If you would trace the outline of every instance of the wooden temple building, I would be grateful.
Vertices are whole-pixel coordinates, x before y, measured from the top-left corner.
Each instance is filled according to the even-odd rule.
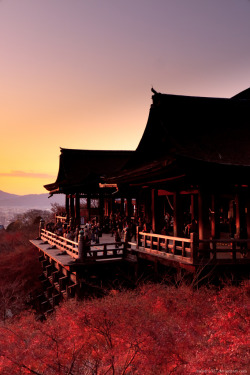
[[[250,264],[250,88],[230,98],[212,98],[162,94],[153,90],[152,102],[146,127],[136,151],[106,151],[61,149],[59,172],[55,182],[44,187],[52,194],[65,194],[66,221],[79,225],[91,219],[91,199],[99,200],[97,219],[102,225],[104,219],[118,212],[134,220],[142,217],[148,225],[148,231],[138,228],[136,241],[124,244],[121,257],[108,248],[100,250],[100,259],[95,255],[95,261],[116,258],[129,259],[129,254],[135,263],[142,259],[158,264],[179,268],[185,268],[192,272],[208,264],[216,264],[245,266]],[[61,244],[42,228],[41,239],[60,249],[66,249],[67,255],[73,255],[71,250]],[[49,264],[50,258],[43,245],[33,240],[34,245],[38,247]],[[83,220],[80,201],[82,197],[87,199],[87,207]],[[186,236],[185,228],[191,222],[197,228]],[[83,262],[74,262],[72,266],[73,273]],[[75,259],[79,256],[76,250]]]

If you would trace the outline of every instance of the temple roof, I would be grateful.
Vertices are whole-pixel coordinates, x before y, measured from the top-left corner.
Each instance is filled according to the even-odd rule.
[[[202,162],[207,167],[218,170],[218,166],[228,166],[235,171],[235,167],[250,167],[250,88],[231,98],[215,98],[173,95],[157,93],[154,89],[153,102],[150,111],[147,124],[140,142],[136,150],[124,168],[110,180],[131,181],[143,175],[146,180],[151,175],[169,173],[181,174],[188,169],[188,165],[202,167]],[[175,168],[169,166],[174,163]]]
[[[56,181],[44,187],[51,192],[98,192],[100,182],[113,183],[131,183],[136,182],[141,183],[150,181],[178,179],[188,175],[193,178],[195,174],[203,175],[216,173],[218,178],[224,178],[231,173],[236,181],[240,176],[250,175],[250,88],[230,98],[214,98],[161,94],[152,89],[154,94],[152,98],[153,102],[150,109],[148,121],[136,151],[84,150],[61,149],[59,172]]]
[[[77,191],[85,193],[89,191],[93,193],[97,191],[99,187],[99,183],[110,174],[115,173],[126,163],[131,156],[132,151],[94,150],[81,150],[61,148],[60,162],[58,175],[56,180],[54,183],[45,185],[45,188],[52,193],[57,192]]]
[[[153,161],[156,158],[172,155],[177,155],[220,164],[243,165],[250,166],[250,100],[241,99],[238,95],[229,99],[182,96],[162,94],[155,94],[153,97],[153,104],[150,111],[148,122],[141,140],[138,146],[135,154],[147,154],[147,160]]]

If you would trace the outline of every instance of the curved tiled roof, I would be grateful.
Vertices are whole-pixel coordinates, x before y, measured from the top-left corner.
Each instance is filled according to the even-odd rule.
[[[147,124],[140,142],[136,150],[124,168],[107,181],[127,182],[132,183],[137,181],[142,183],[157,180],[157,175],[161,181],[167,178],[173,179],[185,174],[196,178],[198,173],[204,179],[208,173],[216,175],[221,180],[231,175],[234,181],[239,181],[243,175],[244,179],[250,179],[249,169],[250,165],[250,101],[249,96],[250,88],[231,98],[213,98],[173,95],[157,93],[154,89],[153,102],[150,111]]]
[[[99,184],[105,176],[117,172],[128,160],[131,157],[132,151],[94,150],[81,150],[61,148],[60,162],[58,175],[55,182],[44,186],[48,191],[52,192],[56,190],[66,192],[68,188],[72,190],[85,192],[90,191],[94,193],[98,188]]]
[[[148,122],[141,140],[137,148],[135,155],[145,154],[147,160],[151,161],[158,158],[171,155],[182,156],[213,163],[239,165],[250,166],[250,100],[241,98],[240,94],[230,99],[216,98],[208,98],[159,94],[158,93],[153,96],[153,104],[150,111]],[[244,91],[249,94],[250,89]]]

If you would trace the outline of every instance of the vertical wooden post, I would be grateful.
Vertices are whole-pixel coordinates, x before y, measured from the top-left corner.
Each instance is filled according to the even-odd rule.
[[[183,231],[183,213],[181,201],[181,197],[179,193],[175,192],[174,195],[174,233],[174,237],[182,237],[184,236]]]
[[[209,208],[211,208],[211,202],[209,193],[203,189],[200,189],[199,192],[198,200],[199,210],[199,239],[202,240],[209,240],[211,235],[211,230],[209,218]],[[209,242],[207,243],[200,243],[200,246],[199,244],[201,250],[207,250],[207,253],[202,253],[202,257],[204,258],[208,258],[210,257],[209,246]]]
[[[236,195],[235,199],[236,207],[236,238],[246,238],[247,236],[247,227],[246,216],[245,207],[247,203],[245,201],[245,194],[242,192],[238,192]]]
[[[160,226],[161,224],[159,215],[158,202],[158,190],[156,189],[152,189],[151,194],[151,203],[152,221],[152,229],[154,233],[160,233],[161,228]]]
[[[132,200],[131,196],[128,196],[127,199],[127,204],[126,206],[127,210],[126,214],[128,217],[132,217],[133,215],[133,209]]]
[[[114,215],[115,213],[115,207],[116,209],[115,203],[115,199],[113,196],[111,199],[111,214]]]
[[[219,238],[220,238],[219,219],[219,212],[218,201],[218,197],[214,194],[212,194],[211,205],[211,235],[212,239]]]
[[[198,239],[198,235],[195,233],[191,233],[190,236],[191,244],[190,242],[191,252],[191,259],[194,265],[195,264],[197,263],[198,255],[198,248],[199,244]]]
[[[104,198],[104,216],[105,216],[109,217],[111,212],[110,211],[109,202],[109,198]]]
[[[85,231],[81,230],[78,237],[78,257],[77,259],[82,262],[86,259],[86,254],[87,256],[86,252],[84,236],[84,232]]]
[[[76,225],[79,225],[80,223],[80,202],[79,193],[76,193],[75,202],[75,221]]]
[[[103,226],[104,218],[104,200],[103,193],[100,193],[99,196],[99,217],[100,219],[99,220],[101,228]]]
[[[249,193],[250,193],[248,189],[248,191],[246,201],[246,206],[247,210],[246,214],[247,228],[247,239],[250,240],[250,198]],[[247,248],[249,251],[250,247],[250,241],[247,241]],[[250,257],[250,252],[248,252],[248,257]]]
[[[235,222],[236,226],[236,238],[240,238],[240,225],[241,227],[240,218],[240,201],[239,194],[236,194],[235,200],[236,210],[236,218]]]
[[[70,214],[71,222],[73,225],[72,221],[74,222],[75,213],[74,202],[74,195],[71,194],[70,197]]]
[[[195,209],[194,198],[194,194],[191,194],[190,197],[191,201],[190,204],[190,208],[191,220],[195,219]]]
[[[67,222],[69,222],[70,215],[69,202],[69,195],[66,194],[65,197],[65,202],[66,218]]]
[[[199,205],[199,239],[201,240],[205,239],[209,239],[211,234],[209,218],[209,213],[210,203],[211,205],[209,194],[203,190],[200,190],[199,193],[198,201]]]
[[[139,226],[137,226],[136,229],[136,248],[139,249]]]
[[[91,219],[91,199],[89,193],[87,195],[87,208],[88,214],[87,221],[90,221]]]
[[[39,231],[39,238],[41,238],[42,230],[43,229],[45,228],[45,223],[44,219],[41,218],[40,220]]]
[[[124,199],[122,196],[121,198],[120,213],[122,215],[124,215],[125,211],[124,210]]]

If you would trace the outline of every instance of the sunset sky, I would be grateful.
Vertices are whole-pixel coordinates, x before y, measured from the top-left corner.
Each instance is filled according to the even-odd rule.
[[[0,158],[0,190],[16,194],[45,193],[44,184],[55,182],[58,171],[60,148],[135,150],[145,128],[151,103],[151,87],[162,93],[220,97],[230,97],[250,86],[250,0],[242,0],[1,0],[0,5],[0,37],[1,41],[0,80],[1,109],[0,114],[1,137]]]

